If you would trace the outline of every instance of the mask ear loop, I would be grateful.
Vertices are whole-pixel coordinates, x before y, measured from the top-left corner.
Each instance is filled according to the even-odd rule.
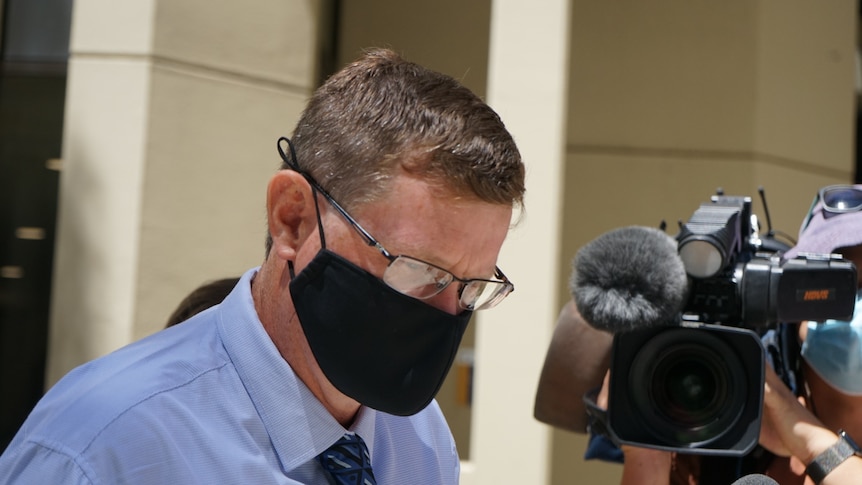
[[[312,190],[316,214],[322,249],[326,249],[325,236],[321,219],[318,198],[318,184],[312,177],[299,167],[296,156],[294,146],[289,138],[282,136],[277,140],[277,149],[283,161],[287,164],[290,169],[295,171],[304,177],[309,184]],[[289,274],[292,280],[295,276],[293,261],[287,261]],[[287,155],[282,147],[282,141],[286,142],[291,156]]]

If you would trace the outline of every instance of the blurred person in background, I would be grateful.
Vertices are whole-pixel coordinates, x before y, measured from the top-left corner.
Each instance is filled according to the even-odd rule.
[[[240,280],[236,277],[208,281],[196,288],[183,299],[174,310],[169,317],[166,324],[166,328],[182,322],[202,311],[222,302]]]

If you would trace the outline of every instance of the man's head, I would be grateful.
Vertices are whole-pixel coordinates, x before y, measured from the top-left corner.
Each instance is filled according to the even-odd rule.
[[[298,164],[336,200],[348,210],[358,205],[386,197],[392,177],[400,170],[452,191],[454,195],[518,207],[524,202],[524,169],[517,146],[497,114],[477,96],[454,79],[405,60],[389,49],[370,50],[361,58],[330,77],[313,95],[297,124],[292,138]]]
[[[281,140],[285,167],[270,180],[267,202],[271,243],[267,258],[253,284],[255,302],[263,324],[298,375],[337,418],[351,416],[359,402],[393,414],[411,414],[421,409],[434,396],[451,363],[472,310],[496,305],[513,287],[495,263],[509,227],[513,209],[523,203],[524,168],[514,141],[495,112],[455,80],[403,60],[389,50],[375,50],[331,77],[314,95],[299,122],[291,141]]]

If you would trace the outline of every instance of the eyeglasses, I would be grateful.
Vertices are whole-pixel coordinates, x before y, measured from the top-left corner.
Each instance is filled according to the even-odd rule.
[[[820,189],[814,199],[802,226],[803,230],[807,227],[816,213],[815,209],[819,201],[823,201],[821,209],[824,218],[829,218],[839,214],[859,211],[862,210],[862,190],[852,185],[832,185]]]
[[[492,308],[514,291],[514,286],[501,270],[495,266],[495,279],[485,279],[477,278],[465,279],[457,277],[447,270],[428,262],[407,255],[392,255],[342,207],[308,174],[298,167],[292,144],[285,136],[279,139],[279,151],[284,161],[307,180],[314,190],[320,193],[345,219],[369,245],[377,250],[390,261],[383,275],[383,281],[394,290],[411,297],[419,299],[428,299],[442,292],[451,284],[456,281],[460,284],[458,293],[460,307],[466,310],[474,311]],[[291,153],[290,160],[281,148],[281,140],[286,141]]]

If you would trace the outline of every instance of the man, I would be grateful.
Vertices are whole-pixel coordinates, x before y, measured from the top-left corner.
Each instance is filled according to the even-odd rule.
[[[525,172],[516,146],[497,115],[472,93],[451,78],[405,61],[389,50],[374,50],[331,77],[312,97],[291,139],[278,140],[285,166],[272,177],[267,192],[268,241],[266,258],[261,267],[247,272],[224,302],[178,325],[76,369],[45,395],[0,460],[0,481],[7,483],[342,483],[339,474],[361,474],[360,483],[457,483],[460,468],[453,438],[433,397],[449,368],[472,311],[494,306],[514,288],[495,263],[515,209],[523,202]]]

